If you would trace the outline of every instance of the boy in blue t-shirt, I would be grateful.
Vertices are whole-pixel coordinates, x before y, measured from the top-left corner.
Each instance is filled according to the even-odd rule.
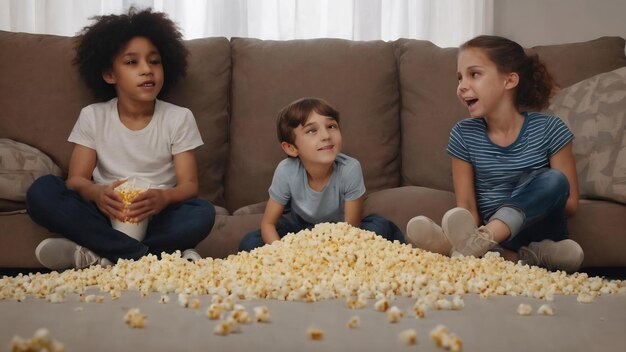
[[[341,153],[342,139],[339,123],[339,113],[323,100],[315,98],[303,98],[292,103],[282,109],[278,116],[277,123],[278,137],[282,148],[289,157],[278,164],[269,191],[269,196],[260,229],[247,234],[240,243],[240,250],[248,251],[280,239],[288,233],[313,227],[316,223],[329,222],[345,222],[353,226],[371,231],[391,241],[396,240],[404,243],[404,236],[394,223],[378,215],[369,215],[363,219],[363,206],[365,190],[361,168],[358,160]]]

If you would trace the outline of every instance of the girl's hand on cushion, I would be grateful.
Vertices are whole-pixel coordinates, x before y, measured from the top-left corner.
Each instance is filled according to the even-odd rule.
[[[148,189],[137,196],[133,201],[129,208],[128,212],[125,214],[127,218],[133,220],[131,221],[139,222],[153,215],[155,215],[162,211],[169,203],[166,193],[164,189]]]

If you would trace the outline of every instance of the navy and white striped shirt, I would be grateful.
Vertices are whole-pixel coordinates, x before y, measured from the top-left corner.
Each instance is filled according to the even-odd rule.
[[[511,145],[504,147],[495,144],[488,138],[486,121],[482,118],[469,118],[458,122],[451,130],[447,150],[449,154],[473,165],[476,200],[479,213],[484,220],[490,218],[500,205],[523,187],[524,183],[518,184],[522,175],[527,171],[549,167],[549,158],[574,139],[574,135],[558,117],[536,112],[528,112],[524,114],[524,123],[517,138]]]

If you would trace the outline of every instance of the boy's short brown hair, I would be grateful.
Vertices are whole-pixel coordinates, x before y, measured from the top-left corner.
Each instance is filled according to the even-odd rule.
[[[317,114],[329,117],[338,123],[339,123],[339,112],[332,107],[325,101],[319,98],[302,98],[291,103],[283,108],[279,113],[277,119],[277,135],[280,143],[285,142],[292,144],[295,144],[295,138],[294,129],[305,124],[309,116],[312,112],[316,112]]]

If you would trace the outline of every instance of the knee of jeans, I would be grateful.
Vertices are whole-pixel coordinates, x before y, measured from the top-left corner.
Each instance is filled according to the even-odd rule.
[[[555,169],[550,168],[544,175],[547,179],[549,183],[549,189],[553,189],[556,192],[560,194],[569,194],[569,182],[566,176],[562,171]]]
[[[257,245],[261,236],[260,230],[256,230],[248,233],[242,238],[239,244],[239,250],[242,251],[250,251],[255,248],[257,248]]]
[[[216,216],[216,211],[215,206],[211,203],[205,200],[199,199],[200,203],[198,204],[202,207],[202,211],[205,213],[206,217],[211,219],[211,223],[212,221],[213,223]]]
[[[211,226],[208,228],[209,232],[215,222],[216,215],[216,211],[214,205],[208,201],[201,199],[197,198],[192,200],[191,202],[195,207],[194,211],[198,216],[200,218],[204,219],[206,224]]]
[[[26,202],[29,204],[39,204],[39,200],[51,199],[50,192],[52,192],[58,188],[58,182],[63,182],[60,178],[52,174],[48,174],[40,177],[36,179],[26,191]]]

